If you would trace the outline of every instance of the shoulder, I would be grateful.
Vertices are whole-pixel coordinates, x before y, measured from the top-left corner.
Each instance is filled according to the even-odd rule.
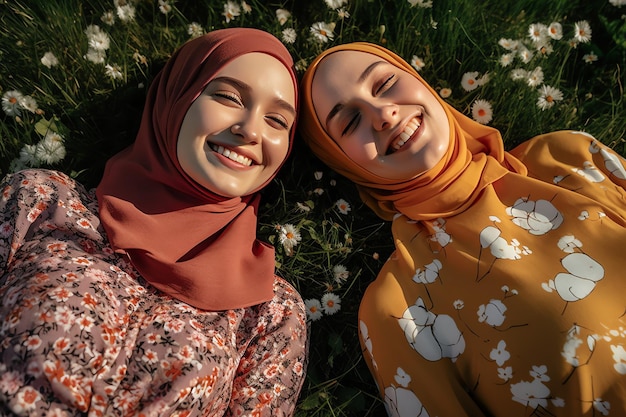
[[[38,186],[45,185],[53,186],[55,189],[62,188],[71,188],[82,187],[73,179],[63,172],[53,170],[39,169],[28,169],[6,175],[3,181],[4,184],[8,184],[15,188],[34,188]]]
[[[563,130],[551,132],[536,136],[519,145],[510,151],[511,154],[523,161],[530,157],[536,156],[547,151],[557,160],[561,157],[566,158],[576,155],[585,154],[589,154],[593,146],[599,146],[600,142],[592,135],[586,132],[570,130]]]

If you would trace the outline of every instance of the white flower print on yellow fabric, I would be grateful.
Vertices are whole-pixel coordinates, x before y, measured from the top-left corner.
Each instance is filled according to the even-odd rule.
[[[433,227],[435,234],[431,236],[431,240],[436,241],[443,247],[447,246],[452,240],[451,236],[446,232],[445,224],[445,220],[441,218],[436,219],[438,220],[432,222]]]
[[[604,181],[605,177],[592,162],[588,161],[584,161],[582,167],[576,168],[572,168],[572,171],[581,176],[590,182],[594,183],[598,183]]]
[[[360,335],[367,352],[371,360],[372,365],[376,370],[378,367],[373,355],[373,347],[366,323],[360,319],[359,324]]]
[[[626,179],[626,167],[625,169],[626,160],[623,158],[608,151],[605,146],[598,141],[591,135],[584,132],[572,132],[575,134],[581,134],[594,140],[589,144],[589,152],[592,154],[600,153],[604,160],[606,169],[619,179]]]
[[[551,293],[554,289],[564,301],[569,302],[577,301],[585,298],[592,292],[596,285],[596,283],[604,278],[604,268],[596,261],[584,253],[570,253],[561,260],[561,263],[568,273],[558,273],[554,279],[542,284],[543,289]]]
[[[543,235],[558,228],[563,223],[563,216],[550,201],[544,200],[540,200],[534,201],[527,198],[519,198],[514,204],[506,209],[507,214],[513,217],[513,223],[534,235]]]
[[[546,366],[533,366],[533,369],[529,372],[533,379],[532,381],[522,381],[511,385],[512,399],[517,402],[532,409],[540,406],[545,408],[548,404],[548,399],[550,396],[550,389],[542,382],[546,382],[550,380],[549,376],[546,374],[547,370]]]
[[[561,237],[558,243],[558,247],[563,251],[567,253],[573,253],[577,248],[581,248],[582,244],[580,240],[576,239],[574,235],[568,235]]]
[[[411,381],[411,377],[403,369],[399,367],[394,378],[400,387],[392,385],[385,388],[385,406],[390,417],[429,417],[428,413],[421,402],[413,392],[406,388]]]
[[[489,268],[485,271],[481,273],[479,264],[476,280],[479,281],[488,275],[496,260],[500,259],[517,260],[521,259],[521,255],[528,255],[533,252],[526,246],[521,246],[517,239],[512,239],[510,243],[501,236],[501,230],[494,226],[488,226],[481,230],[479,237],[481,246],[481,251],[479,256],[479,260],[483,260],[483,249],[489,248],[491,254],[494,258],[491,262]],[[491,215],[490,219],[496,223],[501,221],[496,217]]]
[[[612,357],[615,362],[614,368],[618,373],[622,375],[626,375],[626,351],[622,345],[611,345],[610,347],[613,354]]]
[[[454,362],[458,356],[464,352],[465,348],[465,339],[452,318],[448,315],[443,314],[437,315],[427,310],[421,297],[414,304],[404,311],[402,318],[398,319],[398,323],[403,330],[409,344],[415,350],[425,359],[431,361],[436,361],[448,357]]]
[[[417,283],[422,283],[426,284],[433,283],[439,276],[439,272],[442,268],[442,263],[438,259],[434,259],[431,263],[423,266],[425,267],[416,269],[416,273],[413,277],[413,281]]]
[[[480,305],[477,313],[479,322],[484,322],[489,325],[495,327],[500,326],[504,321],[506,317],[504,313],[505,313],[507,309],[506,305],[499,300],[495,299],[491,299],[489,303]]]
[[[500,340],[496,348],[492,349],[490,353],[490,358],[495,361],[497,365],[501,367],[508,359],[510,359],[511,355],[506,349],[506,343],[504,340]]]
[[[515,245],[516,241],[510,243],[501,237],[501,231],[497,228],[493,226],[488,226],[483,229],[479,235],[482,248],[489,248],[492,255],[499,259],[505,259],[516,260],[521,258],[520,251],[518,247],[520,245]]]

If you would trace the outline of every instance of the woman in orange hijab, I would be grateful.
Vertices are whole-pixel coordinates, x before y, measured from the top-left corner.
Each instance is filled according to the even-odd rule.
[[[301,81],[302,102],[299,129],[310,147],[327,165],[355,182],[365,203],[384,219],[393,220],[392,231],[396,248],[364,295],[359,312],[360,339],[364,355],[391,416],[577,416],[626,415],[626,307],[623,248],[626,241],[626,172],[624,160],[587,133],[571,131],[554,132],[534,138],[506,153],[499,131],[474,122],[446,104],[409,64],[390,51],[373,44],[353,43],[328,49],[313,62]]]
[[[98,189],[89,192],[63,173],[43,170],[23,171],[7,176],[0,187],[0,273],[1,321],[0,410],[15,415],[84,415],[291,416],[304,378],[306,339],[305,313],[301,298],[291,285],[274,275],[274,249],[256,239],[256,220],[260,190],[272,179],[292,148],[297,104],[296,80],[288,50],[274,36],[256,29],[224,29],[190,41],[176,51],[150,86],[138,135],[133,145],[109,161]]]

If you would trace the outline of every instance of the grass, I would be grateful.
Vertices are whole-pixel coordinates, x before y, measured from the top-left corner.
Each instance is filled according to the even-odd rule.
[[[229,23],[224,20],[224,0],[178,1],[165,4],[172,9],[165,15],[158,0],[129,1],[135,12],[134,19],[123,22],[117,15],[111,26],[100,18],[122,2],[87,0],[0,0],[0,96],[15,90],[36,100],[34,111],[22,109],[19,116],[0,113],[0,175],[28,165],[63,170],[88,186],[97,185],[107,159],[134,141],[148,84],[177,46],[189,39],[188,26],[194,21],[204,30],[242,26],[264,29],[281,38],[284,29],[294,29],[297,41],[287,45],[301,71],[321,51],[337,43],[368,41],[384,45],[409,60],[415,55],[425,63],[420,72],[436,89],[449,88],[452,93],[446,100],[469,116],[476,100],[487,100],[493,108],[493,119],[488,123],[502,131],[508,149],[537,134],[556,129],[579,129],[589,132],[624,156],[626,121],[624,93],[626,55],[626,7],[618,7],[605,0],[558,0],[539,2],[535,0],[432,0],[432,7],[413,6],[406,0],[350,0],[341,6],[349,15],[329,7],[323,0],[262,1],[246,0],[251,12],[240,11]],[[361,203],[353,186],[327,169],[298,142],[288,164],[265,192],[259,226],[259,235],[277,247],[277,272],[295,285],[306,300],[319,300],[330,291],[341,298],[341,310],[310,322],[311,339],[308,374],[297,410],[297,416],[381,416],[385,411],[362,359],[357,337],[357,312],[360,297],[392,249],[388,225],[374,217]],[[29,149],[34,149],[51,130],[61,135],[65,156],[52,164],[27,158]],[[564,30],[562,39],[549,41],[550,54],[539,54],[528,36],[530,24],[559,22]],[[88,25],[97,25],[108,34],[110,46],[102,63],[88,61]],[[535,53],[526,63],[517,56],[509,66],[501,66],[501,56],[509,52],[498,43],[502,39],[519,40]],[[537,106],[540,86],[544,84],[560,89],[564,97],[545,111]],[[514,69],[533,70],[540,66],[544,81],[535,87],[511,77]],[[286,224],[296,227],[302,239],[289,251],[280,243],[280,231]],[[460,86],[464,73],[488,74],[489,81],[469,92]],[[311,26],[318,21],[333,25],[333,38],[323,43],[312,36]],[[571,46],[576,23],[586,20],[592,31],[590,41]],[[350,274],[345,281],[336,281],[333,268],[343,264]],[[46,52],[53,52],[59,63],[49,68],[40,61]],[[280,8],[290,11],[290,17],[282,26],[275,13]],[[118,79],[107,75],[106,64],[119,69]],[[348,202],[350,210],[342,214],[336,203],[340,200]]]

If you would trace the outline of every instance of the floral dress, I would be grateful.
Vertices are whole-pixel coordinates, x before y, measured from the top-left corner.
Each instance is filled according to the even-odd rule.
[[[386,404],[390,417],[495,416],[499,417],[554,416],[626,416],[626,163],[622,158],[583,132],[561,132],[537,137],[511,152],[528,166],[529,175],[508,174],[485,189],[468,209],[451,217],[418,222],[399,214],[391,226],[397,248],[364,295],[359,312],[360,336],[364,354]]]
[[[113,253],[97,217],[96,197],[63,173],[32,169],[7,176],[0,186],[0,414],[55,416],[286,416],[292,414],[305,374],[306,329],[304,308],[300,296],[291,285],[277,276],[274,285],[275,296],[271,301],[248,308],[216,312],[199,310],[159,292],[139,276],[123,256]]]

